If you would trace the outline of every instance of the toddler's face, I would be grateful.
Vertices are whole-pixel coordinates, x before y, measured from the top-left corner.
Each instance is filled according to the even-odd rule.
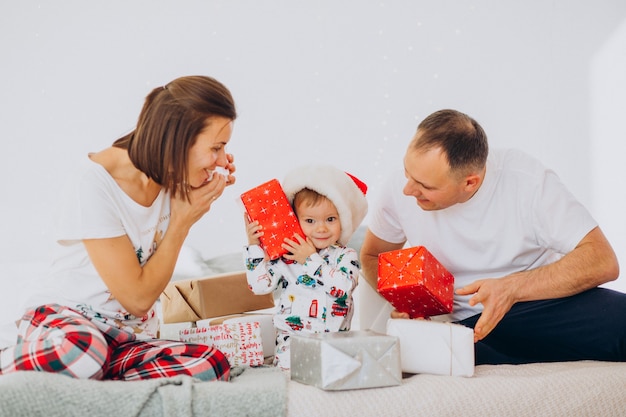
[[[323,249],[337,242],[341,235],[341,225],[337,209],[331,201],[327,199],[322,199],[312,207],[302,202],[296,207],[296,213],[301,227],[306,237],[310,238],[317,250]]]

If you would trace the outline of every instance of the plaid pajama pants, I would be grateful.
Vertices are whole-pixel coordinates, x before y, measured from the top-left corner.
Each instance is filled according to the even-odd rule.
[[[99,322],[95,323],[70,308],[54,304],[41,306],[26,313],[21,321],[17,344],[0,351],[0,374],[21,370],[29,370],[61,373],[77,378],[89,379],[128,380],[148,379],[181,375],[188,375],[203,380],[228,380],[230,372],[229,362],[222,352],[210,346],[158,339],[138,340],[131,334]]]

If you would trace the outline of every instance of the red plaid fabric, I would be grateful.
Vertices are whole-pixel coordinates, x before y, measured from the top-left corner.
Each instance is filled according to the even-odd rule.
[[[182,342],[156,339],[147,341],[136,341],[123,344],[112,353],[111,359],[105,379],[117,379],[128,380],[149,379],[179,375],[189,375],[205,381],[214,380],[228,380],[230,372],[230,366],[228,361],[221,351],[209,346],[200,344],[187,344]]]
[[[0,352],[0,374],[21,370],[31,370],[62,373],[76,378],[129,380],[157,378],[178,375],[188,375],[204,380],[229,380],[230,367],[227,359],[221,352],[209,346],[162,340],[134,340],[134,335],[119,330],[98,322],[93,322],[72,309],[57,305],[44,305],[26,313],[21,322],[17,344]]]
[[[0,355],[0,373],[7,373],[20,370],[30,370],[62,373],[77,378],[102,379],[104,372],[103,368],[108,359],[108,347],[104,335],[87,319],[77,312],[58,305],[46,305],[27,312],[22,318],[16,345],[3,350]]]

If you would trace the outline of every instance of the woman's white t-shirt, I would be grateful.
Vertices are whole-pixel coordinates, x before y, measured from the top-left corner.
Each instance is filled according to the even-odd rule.
[[[57,243],[50,275],[41,289],[29,301],[29,307],[50,303],[57,303],[77,310],[97,323],[101,322],[135,334],[137,338],[155,338],[159,324],[154,306],[145,317],[136,317],[127,312],[113,297],[91,262],[82,240],[119,237],[126,235],[132,243],[139,263],[143,265],[156,250],[169,224],[170,210],[169,193],[161,191],[151,206],[145,207],[132,200],[101,165],[88,159],[81,164],[81,169],[70,182],[64,195],[56,237]]]
[[[403,170],[396,172],[382,189],[382,193],[369,223],[369,228],[377,237],[392,243],[406,242],[410,246],[424,246],[455,276],[455,288],[462,287],[478,279],[500,277],[516,272],[535,268],[552,263],[573,249],[597,224],[586,209],[565,187],[555,173],[521,151],[513,150],[490,151],[483,183],[471,200],[441,210],[425,211],[418,206],[414,197],[403,195],[403,188],[406,183]],[[455,296],[454,309],[450,319],[461,320],[480,312],[483,306],[470,307],[467,301],[469,297]]]

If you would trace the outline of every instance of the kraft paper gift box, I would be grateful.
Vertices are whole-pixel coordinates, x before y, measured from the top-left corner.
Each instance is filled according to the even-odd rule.
[[[368,330],[310,334],[294,334],[290,338],[291,379],[305,384],[312,385],[325,390],[346,390],[401,385],[402,375],[400,364],[400,351],[397,337],[385,335]]]
[[[244,313],[242,314],[238,314],[215,318],[201,320],[196,322],[196,327],[207,327],[220,324],[242,323],[253,322],[258,322],[260,326],[261,338],[263,349],[263,356],[267,358],[269,357],[273,357],[275,353],[276,333],[273,323],[273,314],[265,313]]]
[[[273,294],[256,295],[249,289],[245,271],[220,274],[211,277],[171,282],[165,289],[160,298],[162,305],[163,323],[194,322],[203,319],[259,310],[274,307]]]
[[[294,235],[298,234],[304,238],[304,234],[300,226],[296,216],[278,180],[273,179],[241,194],[240,198],[246,212],[251,221],[258,221],[263,227],[263,235],[259,238],[261,245],[265,250],[270,259],[277,259],[286,254],[287,252],[282,246],[285,238],[293,239]]]
[[[378,283],[377,290],[398,311],[408,313],[411,318],[428,317],[452,312],[453,306],[454,277],[425,247],[421,246],[414,247],[381,253],[378,259]]]
[[[261,324],[257,321],[246,321],[242,322],[234,322],[218,324],[205,327],[198,327],[180,330],[179,335],[180,340],[184,342],[204,344],[215,347],[223,353],[232,367],[237,366],[260,366],[264,364],[264,356],[261,332]]]
[[[399,338],[401,355],[401,367],[403,372],[410,373],[422,373],[442,375],[471,377],[474,373],[474,335],[472,329],[458,324],[426,320],[396,319],[388,319],[386,334]]]

